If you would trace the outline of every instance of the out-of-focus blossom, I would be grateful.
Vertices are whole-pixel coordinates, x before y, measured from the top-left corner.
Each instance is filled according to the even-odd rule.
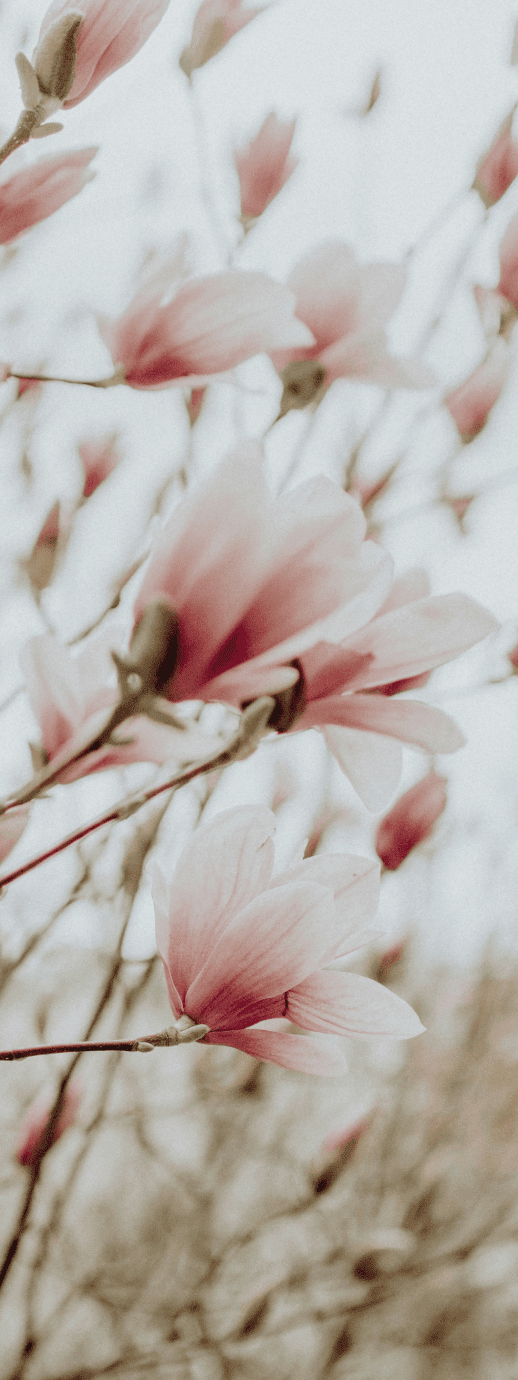
[[[5,364],[4,362],[0,361],[0,382],[4,382],[10,378],[10,369],[9,365]]]
[[[511,219],[501,242],[499,254],[501,274],[497,289],[518,311],[518,213]]]
[[[194,70],[203,65],[223,49],[233,36],[244,27],[259,13],[260,9],[242,8],[242,0],[203,0],[195,16],[190,43],[183,51],[178,64],[189,78]]]
[[[501,125],[489,150],[479,161],[473,186],[480,196],[485,206],[489,208],[499,201],[518,174],[518,143],[512,136],[512,129],[515,107]]]
[[[52,635],[46,634],[30,638],[19,655],[31,706],[40,726],[43,746],[43,765],[63,766],[56,778],[61,782],[69,782],[95,771],[135,761],[164,763],[169,760],[181,762],[190,761],[209,753],[216,744],[194,725],[182,730],[153,721],[141,714],[128,719],[115,730],[109,741],[91,751],[71,766],[66,765],[70,758],[89,737],[95,739],[96,727],[100,732],[106,719],[106,709],[115,708],[119,700],[119,690],[111,650],[122,647],[120,633],[111,629],[92,637],[75,656]]]
[[[54,504],[47,517],[38,536],[29,558],[23,563],[33,588],[38,591],[43,590],[50,582],[54,569],[60,535],[60,505],[59,501]]]
[[[297,121],[281,122],[273,111],[266,118],[256,138],[240,150],[236,150],[234,157],[240,183],[241,201],[241,217],[246,230],[250,222],[259,217],[285,184],[297,166],[298,159],[289,153]]]
[[[19,398],[28,391],[34,390],[38,390],[42,387],[40,381],[36,379],[25,378],[17,380],[17,392],[16,397]]]
[[[83,491],[83,498],[87,499],[109,475],[117,465],[121,458],[116,445],[116,438],[113,434],[103,439],[84,441],[78,447],[80,457],[83,465],[85,476]]]
[[[427,598],[427,582],[418,571],[394,583],[392,560],[378,545],[365,540],[366,521],[358,504],[337,485],[321,476],[272,501],[262,471],[262,451],[253,441],[235,450],[178,508],[156,538],[134,612],[137,620],[151,601],[160,599],[177,613],[179,628],[177,662],[163,693],[172,701],[195,698],[239,705],[267,693],[278,697],[270,726],[282,731],[321,727],[328,745],[369,808],[381,811],[397,789],[401,768],[401,740],[432,752],[451,752],[465,741],[453,720],[441,711],[410,700],[397,701],[397,693],[486,636],[497,624],[488,612],[462,593]]]
[[[289,276],[288,285],[296,295],[296,314],[312,331],[316,343],[303,349],[268,351],[285,385],[279,414],[305,406],[334,380],[341,377],[356,377],[387,388],[421,388],[433,386],[435,379],[430,370],[417,359],[396,359],[388,354],[385,326],[397,307],[405,284],[405,270],[398,265],[385,263],[358,264],[353,251],[345,242],[328,242],[304,256]]]
[[[155,389],[173,385],[204,384],[212,375],[224,372],[254,355],[282,345],[305,345],[313,339],[307,327],[295,317],[294,293],[260,273],[231,270],[191,280],[176,290],[171,300],[170,286],[162,272],[136,295],[124,314],[116,321],[99,318],[101,333],[116,365],[124,371],[124,381],[134,388]]]
[[[477,284],[473,286],[473,291],[485,336],[489,341],[500,335],[506,340],[509,338],[517,318],[516,310],[502,293],[497,290],[483,287]]]
[[[45,1091],[40,1094],[29,1109],[20,1128],[15,1157],[20,1165],[31,1168],[36,1167],[45,1153],[58,1141],[75,1120],[81,1099],[81,1091],[75,1084],[69,1084],[66,1089],[62,1109],[51,1131],[49,1124],[55,1097]]]
[[[385,867],[390,870],[396,870],[415,847],[429,836],[436,821],[444,810],[447,801],[446,780],[432,771],[404,794],[380,823],[376,835],[376,851]]]
[[[407,946],[407,940],[402,940],[383,952],[376,960],[373,968],[372,975],[376,981],[384,983],[394,976],[394,969],[398,970],[405,955]]]
[[[352,1158],[362,1137],[371,1124],[372,1113],[354,1122],[348,1121],[337,1126],[327,1135],[323,1142],[321,1149],[312,1166],[314,1189],[316,1193],[321,1193],[330,1189]]]
[[[485,359],[462,384],[445,398],[445,403],[456,425],[463,442],[467,444],[477,436],[484,426],[491,410],[497,401],[507,380],[509,369],[509,357],[507,343],[501,337],[494,340]]]
[[[510,652],[507,653],[509,659],[515,671],[518,672],[518,643],[516,646],[512,648]]]
[[[95,175],[88,165],[97,152],[97,147],[89,147],[39,161],[31,167],[19,172],[0,184],[0,243],[6,244],[35,224],[47,218],[68,201],[78,194]]]
[[[77,5],[68,0],[53,0],[43,18],[32,64],[38,85],[39,100],[32,101],[30,89],[24,94],[24,102],[30,109],[43,102],[46,113],[51,113],[59,107],[70,108],[82,101],[107,77],[130,61],[145,43],[159,23],[168,7],[169,0],[78,0]],[[28,59],[24,60],[23,70],[29,85]]]
[[[510,61],[510,65],[518,65],[518,22],[517,22],[514,29],[512,46],[511,49]]]
[[[419,1019],[407,1004],[373,982],[354,973],[325,970],[331,961],[364,945],[371,936],[370,922],[377,904],[378,870],[369,860],[345,855],[324,855],[304,861],[273,878],[275,815],[265,807],[243,806],[222,813],[197,831],[182,853],[170,885],[157,867],[153,879],[158,948],[163,961],[171,1006],[177,1020],[184,1016],[209,1028],[206,1043],[228,1045],[274,1063],[312,1073],[336,1074],[345,1070],[341,1052],[332,1045],[271,1027],[283,1018],[306,1030],[360,1038],[382,1035],[408,1039],[423,1030]]]
[[[191,389],[190,395],[186,403],[190,423],[191,427],[195,425],[199,415],[205,393],[205,387],[200,387]]]

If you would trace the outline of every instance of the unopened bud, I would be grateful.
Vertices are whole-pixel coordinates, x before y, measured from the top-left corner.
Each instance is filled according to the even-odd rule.
[[[298,680],[292,685],[276,694],[275,699],[275,706],[268,721],[268,727],[274,729],[279,733],[284,733],[289,731],[304,712],[307,703],[304,677],[301,663],[296,660],[290,664],[299,672]]]
[[[283,383],[283,392],[280,403],[279,418],[284,416],[289,411],[293,409],[302,409],[314,401],[322,388],[326,374],[325,368],[316,360],[309,359],[290,362],[280,373],[280,377]]]
[[[30,1108],[21,1125],[16,1153],[18,1163],[27,1167],[35,1166],[75,1120],[81,1096],[80,1089],[74,1085],[69,1085],[65,1092],[61,1109],[53,1124],[52,1112],[54,1098],[46,1092],[40,1094]]]
[[[380,823],[376,836],[376,851],[387,869],[396,870],[412,850],[430,834],[434,824],[446,806],[446,780],[432,771],[403,795]]]
[[[71,89],[74,80],[77,55],[77,35],[84,18],[83,14],[77,11],[67,10],[45,32],[33,55],[33,64],[41,93],[62,103]]]
[[[194,1025],[187,1029],[182,1030],[178,1032],[178,1042],[181,1044],[193,1042],[197,1041],[205,1037],[210,1031],[210,1027],[204,1024],[197,1024],[199,1025]]]
[[[141,690],[150,693],[159,693],[173,676],[177,661],[179,646],[179,619],[174,609],[162,599],[158,598],[147,604],[134,629],[130,643],[128,654],[121,663],[126,673],[128,688],[132,694],[130,681],[136,674],[141,680]]]
[[[136,1050],[139,1052],[151,1052],[155,1047],[154,1045],[146,1041],[139,1040],[136,1044]]]

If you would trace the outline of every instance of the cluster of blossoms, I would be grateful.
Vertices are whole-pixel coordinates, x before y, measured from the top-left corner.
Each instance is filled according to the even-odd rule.
[[[27,691],[42,734],[32,783],[6,803],[0,827],[0,857],[4,857],[25,828],[30,800],[47,786],[128,762],[191,763],[219,748],[184,710],[189,701],[227,705],[242,717],[256,700],[262,703],[261,733],[289,734],[316,728],[364,803],[374,814],[388,807],[400,780],[403,743],[432,754],[454,752],[464,740],[450,716],[407,693],[424,687],[430,672],[489,635],[496,620],[465,594],[431,595],[425,572],[415,570],[395,579],[390,556],[366,537],[367,521],[357,500],[324,476],[307,481],[274,500],[265,479],[261,443],[249,440],[236,448],[185,496],[154,538],[128,626],[106,626],[74,653],[49,634],[31,639],[21,655]],[[247,805],[217,816],[194,834],[170,879],[155,869],[153,887],[158,942],[175,1024],[161,1037],[135,1043],[138,1049],[199,1038],[309,1073],[341,1073],[345,1066],[337,1036],[410,1038],[423,1028],[407,1004],[376,982],[338,969],[342,961],[373,938],[379,867],[367,859],[335,854],[307,856],[274,877],[273,813]],[[336,379],[355,378],[386,388],[428,389],[436,380],[422,360],[391,355],[385,329],[405,290],[405,270],[393,263],[359,263],[348,243],[331,240],[307,252],[282,284],[262,273],[235,269],[192,277],[182,241],[142,279],[129,306],[117,320],[97,319],[116,372],[94,386],[124,384],[137,390],[188,387],[193,424],[205,384],[261,352],[269,356],[283,385],[277,421],[293,408],[315,407]],[[168,9],[166,0],[54,0],[44,17],[32,61],[20,53],[17,60],[24,111],[0,158],[27,141],[62,129],[50,116],[75,106],[140,50]],[[489,350],[482,364],[445,402],[464,440],[480,431],[508,376],[508,336],[518,310],[518,223],[515,216],[501,242],[501,280],[496,291],[478,289],[477,300]],[[38,162],[0,184],[0,243],[8,243],[78,193],[92,175],[88,167],[97,149],[89,148]],[[290,179],[297,161],[290,152],[296,120],[284,123],[271,111],[254,140],[234,154],[245,234]],[[378,828],[376,849],[386,868],[395,868],[430,831],[445,805],[445,781],[432,771],[398,802]],[[203,0],[179,64],[189,79],[260,12],[233,0]],[[511,116],[478,168],[474,186],[487,207],[501,198],[518,170]],[[48,1107],[30,1120],[17,1159],[29,1167],[65,1131],[76,1111],[70,1096],[48,1131]],[[119,459],[113,437],[80,446],[86,500],[107,477]],[[33,555],[33,585],[43,588],[36,561],[53,553],[62,534],[57,504],[41,530]]]

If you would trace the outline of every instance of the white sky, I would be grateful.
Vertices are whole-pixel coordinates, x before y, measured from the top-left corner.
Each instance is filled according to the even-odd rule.
[[[427,225],[472,178],[477,158],[518,95],[518,70],[508,63],[517,8],[513,0],[276,0],[194,78],[206,139],[205,160],[219,233],[200,198],[200,171],[188,86],[176,60],[189,35],[196,4],[172,0],[165,18],[140,55],[64,118],[64,132],[43,144],[34,142],[7,164],[4,173],[65,149],[99,143],[96,180],[75,200],[24,238],[16,255],[6,257],[0,305],[0,355],[22,367],[95,377],[109,371],[110,361],[95,328],[94,310],[116,314],[124,306],[145,253],[170,246],[181,230],[190,231],[195,272],[215,271],[233,251],[235,264],[283,278],[302,253],[326,237],[351,241],[360,259],[401,259]],[[6,579],[1,634],[0,696],[18,682],[17,648],[41,623],[27,593],[8,589],[13,553],[28,551],[54,499],[73,502],[81,485],[76,443],[86,435],[120,429],[125,461],[78,517],[63,570],[46,600],[47,612],[63,637],[71,635],[101,611],[109,582],[132,560],[159,488],[184,451],[188,432],[181,395],[174,390],[151,395],[118,388],[105,392],[51,385],[38,403],[37,428],[28,445],[36,479],[22,506],[17,466],[22,428],[32,426],[30,406],[17,408],[1,431]],[[387,879],[383,908],[395,934],[407,921],[419,923],[425,949],[461,958],[496,920],[513,931],[516,884],[516,682],[466,698],[440,700],[463,726],[470,744],[454,759],[441,762],[452,780],[449,812],[441,826],[441,863],[431,870],[425,855],[408,862],[405,877]],[[401,570],[417,563],[427,566],[434,593],[463,588],[518,629],[517,566],[518,484],[495,489],[473,506],[464,539],[443,511],[386,528],[385,541]],[[469,294],[470,281],[496,283],[498,241],[518,202],[518,181],[483,225],[476,194],[468,194],[440,235],[416,256],[392,336],[394,349],[410,350],[433,311],[436,294],[462,244],[474,241],[462,286],[453,298],[444,328],[428,356],[443,384],[457,383],[479,359],[484,347]],[[298,119],[294,148],[300,159],[297,172],[242,248],[238,250],[238,194],[231,149],[255,133],[269,110]],[[321,410],[300,473],[339,473],[345,450],[380,397],[376,391],[345,384],[334,390]],[[515,466],[518,400],[515,358],[513,378],[483,435],[451,465],[459,493]],[[42,0],[1,0],[0,124],[7,135],[21,106],[13,55],[21,45],[30,56],[44,9]],[[422,500],[433,459],[454,449],[455,430],[443,413],[416,432],[410,471],[394,498],[395,512]],[[212,465],[236,437],[233,390],[220,385],[211,398],[194,440],[197,467]],[[279,392],[272,368],[264,361],[244,368],[241,376],[264,395],[238,398],[241,432],[259,436],[274,416]],[[35,730],[27,708],[19,700],[0,725],[5,790],[27,775],[26,737]],[[97,779],[78,785],[73,797],[40,806],[38,822],[52,837],[61,817],[98,810],[121,786]],[[264,747],[260,762],[240,767],[213,804],[223,809],[230,789],[246,798],[268,798],[273,749]],[[436,694],[503,668],[494,650],[438,673]],[[409,417],[423,399],[399,399],[392,421],[376,437],[367,457],[374,473],[395,452],[400,418]],[[283,422],[267,445],[269,472],[274,483],[306,422],[292,415]],[[299,742],[279,746],[278,756],[295,760],[303,782],[321,780],[323,753],[315,735],[306,735],[303,759]],[[306,830],[316,788],[303,794],[280,830],[282,847]],[[367,120],[342,114],[365,100],[376,68],[382,68],[382,98]],[[340,845],[367,852],[369,817],[360,811]],[[408,754],[406,782],[422,774],[422,758]],[[32,827],[17,852],[30,853],[37,835]],[[144,943],[150,921],[144,905],[139,922]],[[509,625],[498,646],[513,644]],[[30,898],[31,878],[17,892]]]

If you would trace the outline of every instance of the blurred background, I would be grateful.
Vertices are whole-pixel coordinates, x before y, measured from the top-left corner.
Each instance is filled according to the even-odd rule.
[[[349,1049],[350,1076],[327,1082],[271,1068],[227,1049],[158,1050],[146,1064],[103,1053],[73,1064],[61,1055],[1,1068],[2,1099],[0,1377],[35,1380],[104,1375],[179,1380],[318,1380],[516,1379],[518,1375],[517,1082],[516,954],[517,682],[509,655],[518,642],[517,340],[511,338],[509,379],[479,436],[464,445],[443,399],[474,371],[487,350],[472,285],[497,286],[499,241],[518,206],[518,179],[488,211],[472,185],[478,161],[518,99],[518,67],[511,62],[517,14],[513,0],[388,0],[273,0],[188,82],[178,60],[190,38],[196,4],[175,0],[141,53],[63,118],[63,133],[20,149],[3,167],[1,180],[51,154],[97,145],[96,178],[74,199],[1,252],[0,355],[15,370],[95,379],[111,372],[95,314],[119,315],[133,293],[139,272],[184,235],[193,275],[234,265],[284,280],[303,253],[329,238],[351,244],[359,260],[406,263],[408,285],[388,332],[394,353],[421,355],[436,373],[436,389],[392,394],[350,379],[335,382],[316,411],[291,412],[267,432],[279,411],[282,384],[266,355],[247,362],[207,388],[194,426],[186,390],[91,389],[52,382],[20,392],[14,379],[0,386],[1,541],[0,664],[0,793],[6,796],[31,775],[30,742],[39,738],[17,657],[28,637],[47,630],[72,642],[99,620],[189,480],[208,472],[239,438],[264,436],[268,478],[274,492],[322,471],[342,484],[352,472],[373,535],[394,557],[396,574],[422,566],[436,595],[459,589],[488,606],[502,625],[493,638],[433,674],[421,697],[454,715],[468,742],[457,755],[433,762],[447,782],[447,806],[427,838],[383,878],[379,918],[386,937],[354,966],[390,984],[417,1008],[429,1032],[409,1047],[374,1041]],[[201,781],[19,879],[1,898],[0,1016],[3,1045],[131,1033],[167,1022],[169,1007],[156,959],[153,910],[144,866],[149,851],[174,861],[198,821],[239,802],[263,801],[276,811],[279,866],[308,838],[307,848],[375,855],[379,818],[369,814],[315,732],[265,742],[251,759]],[[34,805],[28,827],[8,861],[13,867],[150,778],[156,769],[138,764],[59,787]],[[271,110],[296,124],[293,147],[299,166],[258,222],[243,236],[234,150],[254,137]],[[41,0],[0,0],[0,134],[7,139],[21,109],[15,52],[32,54],[44,9]],[[72,1123],[34,1173],[18,1160],[22,1120],[36,1097],[65,1098],[65,1085],[78,1091]],[[118,463],[86,499],[84,447],[108,442]],[[128,580],[106,626],[126,626],[139,575]],[[401,794],[420,780],[430,764],[406,748]],[[209,733],[222,719],[209,707],[201,719]]]

